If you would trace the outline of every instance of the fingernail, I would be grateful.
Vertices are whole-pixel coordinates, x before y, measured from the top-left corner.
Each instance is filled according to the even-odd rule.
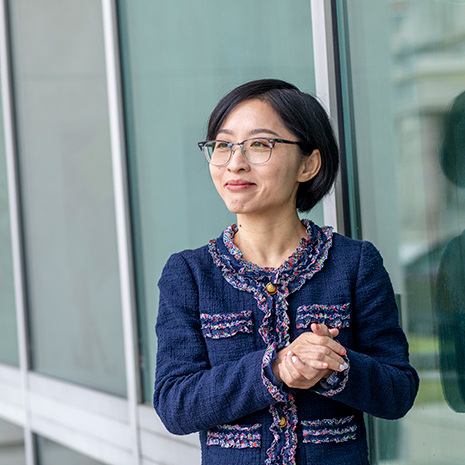
[[[347,369],[348,368],[348,364],[346,363],[342,364],[341,363],[339,367],[341,371],[343,371]]]
[[[288,354],[288,356],[292,354],[292,351],[288,351],[287,356]]]
[[[292,362],[295,363],[297,362],[297,357],[295,356],[292,357]]]
[[[345,348],[342,348],[341,353],[340,351],[341,355],[346,355],[347,351]]]

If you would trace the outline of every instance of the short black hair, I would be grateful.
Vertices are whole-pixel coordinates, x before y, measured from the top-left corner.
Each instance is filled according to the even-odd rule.
[[[317,175],[312,179],[299,185],[296,200],[296,208],[303,213],[312,209],[331,189],[337,175],[339,164],[339,149],[327,113],[315,97],[301,91],[295,86],[282,80],[272,79],[263,79],[248,82],[234,89],[221,99],[211,114],[208,122],[207,139],[214,140],[223,123],[233,109],[239,104],[247,100],[256,99],[268,102],[279,115],[287,129],[296,136],[303,154],[309,156],[316,148],[321,152],[321,168]]]

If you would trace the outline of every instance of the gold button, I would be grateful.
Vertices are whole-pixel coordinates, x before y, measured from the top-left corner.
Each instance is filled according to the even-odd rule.
[[[279,422],[279,426],[280,428],[284,428],[287,424],[287,421],[285,417],[284,418],[283,416]]]
[[[277,289],[271,282],[267,284],[265,288],[267,288],[266,289],[270,295],[275,295],[277,293]]]

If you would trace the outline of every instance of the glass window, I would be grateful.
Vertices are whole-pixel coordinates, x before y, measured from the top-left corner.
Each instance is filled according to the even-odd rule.
[[[13,65],[18,134],[20,172],[27,274],[29,312],[32,342],[33,368],[39,372],[124,396],[126,389],[118,264],[104,54],[101,3],[91,0],[16,0],[10,2]]]
[[[465,168],[465,37],[462,32],[465,21],[465,1],[411,1],[355,0],[338,4],[345,5],[348,32],[354,121],[360,195],[361,227],[363,238],[373,241],[381,251],[401,304],[403,326],[410,342],[411,361],[421,376],[420,391],[413,410],[402,420],[394,422],[374,420],[377,446],[373,463],[418,464],[458,464],[463,462],[465,425],[465,373],[463,362],[465,355],[464,267],[465,259]]]
[[[144,379],[144,396],[147,401],[151,401],[156,348],[154,329],[157,310],[157,283],[162,267],[171,253],[187,248],[199,247],[220,234],[235,219],[227,211],[211,183],[207,164],[196,143],[204,139],[207,119],[219,99],[232,88],[248,80],[270,77],[287,80],[307,91],[314,92],[314,77],[310,1],[296,0],[291,5],[278,0],[251,2],[243,0],[231,2],[206,1],[199,3],[185,1],[179,2],[145,1],[141,2],[121,1],[121,14],[125,91],[134,220]],[[318,223],[322,223],[321,205],[310,216]]]
[[[0,463],[3,465],[26,465],[26,461],[24,443],[24,432],[22,428],[0,419]]]
[[[14,280],[12,256],[12,249],[10,223],[7,171],[6,165],[5,138],[2,112],[0,111],[0,259],[0,362],[18,366],[19,362],[15,300]],[[2,108],[2,96],[0,91],[0,109]]]
[[[103,463],[90,458],[59,444],[42,437],[36,436],[37,453],[39,465],[64,465],[62,464],[71,465],[103,465]]]

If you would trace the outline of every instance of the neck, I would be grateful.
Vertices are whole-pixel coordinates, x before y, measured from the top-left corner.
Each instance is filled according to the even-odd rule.
[[[245,259],[254,263],[261,267],[266,267],[277,268],[295,251],[299,244],[300,240],[306,236],[306,231],[305,227],[301,222],[295,210],[287,215],[260,217],[256,217],[252,218],[248,215],[238,215],[237,219],[238,231],[234,238],[235,244],[243,254]]]

